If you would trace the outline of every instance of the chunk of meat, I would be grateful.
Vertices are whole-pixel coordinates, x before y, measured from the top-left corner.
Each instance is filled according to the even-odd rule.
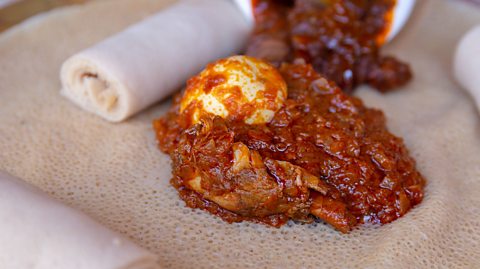
[[[312,196],[312,204],[310,208],[310,212],[314,215],[330,224],[338,230],[344,233],[348,233],[356,223],[356,219],[348,210],[345,204],[339,201],[325,196],[320,194],[314,193]]]
[[[285,212],[288,204],[282,205],[282,188],[274,181],[270,177],[260,155],[255,151],[250,151],[243,143],[235,143],[232,145],[233,153],[233,163],[227,172],[227,179],[229,184],[223,184],[227,187],[231,185],[236,187],[222,189],[220,195],[218,191],[214,192],[209,191],[209,174],[193,164],[193,168],[195,171],[193,179],[185,179],[188,186],[193,190],[203,195],[205,198],[214,202],[226,209],[241,215],[262,217],[268,215]]]
[[[187,188],[201,194],[203,198],[209,200],[230,211],[246,217],[264,217],[276,214],[282,214],[298,220],[309,221],[310,194],[311,190],[324,194],[328,192],[329,187],[320,179],[300,167],[287,162],[270,159],[263,159],[257,151],[249,149],[245,144],[227,139],[228,134],[222,134],[217,138],[218,131],[211,132],[214,127],[226,130],[222,119],[217,117],[212,120],[203,120],[201,124],[195,126],[187,132],[195,137],[188,146],[176,151],[177,160],[181,160],[175,168]],[[217,159],[227,161],[222,166],[217,165],[211,170],[212,166],[208,164]],[[203,157],[206,152],[210,158]],[[219,170],[224,172],[219,176]],[[184,164],[188,163],[188,167]]]

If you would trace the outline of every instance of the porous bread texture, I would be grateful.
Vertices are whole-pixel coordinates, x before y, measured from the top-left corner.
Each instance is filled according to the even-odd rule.
[[[455,76],[456,80],[462,87],[465,90],[470,94],[475,101],[480,113],[480,78],[479,74],[480,66],[480,25],[477,25],[471,29],[463,36],[459,42],[454,55],[452,71]]]
[[[419,5],[413,19],[388,47],[388,51],[410,62],[416,75],[406,89],[384,95],[363,87],[358,92],[368,106],[382,108],[386,113],[390,130],[403,138],[428,181],[425,200],[405,216],[390,224],[379,227],[362,227],[345,236],[325,224],[307,225],[291,224],[278,229],[250,223],[228,224],[205,212],[186,208],[169,182],[171,174],[169,157],[158,150],[150,122],[164,113],[170,103],[160,104],[121,124],[108,123],[74,106],[58,94],[60,87],[58,73],[61,63],[70,55],[100,40],[163,6],[163,1],[141,0],[109,0],[55,11],[29,21],[0,36],[0,168],[40,187],[63,201],[80,209],[109,227],[122,233],[156,253],[165,268],[460,268],[480,268],[480,121],[472,101],[453,81],[450,73],[451,55],[457,41],[468,28],[480,22],[478,11],[458,1],[436,0],[417,1]]]

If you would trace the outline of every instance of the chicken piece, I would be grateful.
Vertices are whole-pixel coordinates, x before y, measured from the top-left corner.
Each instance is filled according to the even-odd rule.
[[[203,173],[201,169],[196,169],[196,176],[192,179],[186,181],[189,187],[193,190],[201,194],[207,199],[216,203],[222,207],[233,212],[243,215],[261,217],[272,214],[282,213],[287,206],[282,202],[282,189],[277,183],[270,178],[259,154],[255,151],[250,151],[243,143],[235,143],[232,148],[233,150],[233,164],[227,173],[230,175],[229,180],[231,184],[223,184],[226,185],[234,185],[234,189],[225,190],[219,195],[214,192],[210,192],[202,186],[207,184],[202,180],[209,181],[207,173]]]
[[[205,198],[232,212],[245,216],[263,217],[274,214],[286,214],[292,217],[297,216],[301,219],[307,219],[308,211],[310,204],[310,188],[325,194],[329,187],[318,178],[312,175],[302,168],[286,162],[269,159],[264,162],[258,152],[250,149],[242,143],[238,142],[232,145],[233,159],[231,166],[227,173],[230,186],[236,186],[221,193],[210,191],[203,186],[208,185],[208,174],[197,168],[192,178],[185,180],[187,187],[201,194]],[[275,178],[271,176],[269,172],[273,174]]]
[[[236,141],[232,146],[232,162],[226,173],[229,183],[223,186],[234,186],[220,191],[208,191],[210,176],[198,166],[193,165],[194,171],[191,177],[183,180],[188,188],[200,194],[206,199],[215,203],[223,208],[243,216],[260,218],[276,214],[284,214],[290,218],[302,221],[310,221],[309,215],[312,214],[324,220],[345,234],[356,223],[355,219],[347,210],[345,205],[341,202],[327,197],[329,186],[317,177],[300,167],[285,161],[280,161],[267,158],[264,161],[258,152],[250,149],[244,144]],[[211,129],[213,123],[205,121],[202,133],[208,132],[204,129]],[[207,144],[212,145],[214,138],[210,137]],[[205,143],[195,143],[200,146]]]
[[[295,195],[296,189],[301,188],[309,188],[314,190],[325,195],[328,191],[328,186],[322,181],[317,177],[313,175],[304,169],[298,166],[292,164],[286,161],[280,161],[274,160],[267,158],[265,162],[270,171],[275,177],[278,181],[282,181],[282,183],[287,184],[285,192]]]
[[[348,233],[351,229],[356,224],[356,220],[354,216],[348,212],[345,204],[340,201],[332,199],[323,195],[316,193],[312,193],[312,204],[310,208],[311,214],[321,219],[330,224],[338,230],[344,233]]]
[[[329,187],[317,177],[300,167],[284,161],[279,161],[267,158],[263,160],[258,151],[249,149],[246,145],[240,142],[234,142],[227,129],[224,120],[216,116],[213,120],[205,120],[186,131],[185,136],[196,136],[188,146],[179,148],[174,154],[174,170],[182,179],[183,185],[201,195],[205,199],[217,204],[221,207],[242,216],[259,218],[277,214],[283,214],[291,218],[303,221],[310,221],[309,210],[311,203],[310,194],[312,190],[326,195]],[[217,167],[211,169],[213,162]]]

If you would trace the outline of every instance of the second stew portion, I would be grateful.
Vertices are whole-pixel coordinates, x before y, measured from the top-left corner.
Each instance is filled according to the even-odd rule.
[[[349,92],[361,84],[368,84],[382,92],[389,91],[405,84],[413,77],[408,65],[391,56],[384,56],[380,54],[380,49],[389,31],[393,17],[393,10],[396,0],[254,0],[256,23],[255,31],[250,41],[246,54],[272,62],[277,65],[283,62],[290,62],[296,58],[302,58],[308,63],[312,64],[315,70],[329,79],[335,81],[344,91]]]

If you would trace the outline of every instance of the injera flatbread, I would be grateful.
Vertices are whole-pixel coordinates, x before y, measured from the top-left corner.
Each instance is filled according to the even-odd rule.
[[[57,10],[34,18],[0,36],[0,168],[40,187],[63,201],[80,209],[109,227],[126,235],[136,242],[158,254],[163,265],[170,268],[320,268],[421,268],[480,268],[480,118],[472,100],[454,83],[451,73],[451,59],[457,41],[470,27],[480,22],[480,12],[471,6],[457,1],[439,0],[421,0],[407,27],[386,49],[412,64],[416,76],[406,89],[384,95],[365,87],[357,92],[369,106],[383,109],[388,117],[388,126],[393,133],[402,136],[428,182],[424,201],[405,216],[390,224],[379,227],[363,227],[345,236],[327,225],[289,225],[278,229],[250,223],[229,224],[203,211],[186,208],[168,182],[171,174],[169,157],[157,149],[151,125],[152,120],[162,115],[169,106],[168,102],[156,106],[121,124],[109,123],[76,107],[59,95],[60,85],[58,74],[61,63],[70,55],[102,39],[162,7],[162,1],[135,0],[106,1]]]
[[[100,225],[81,212],[63,204],[22,180],[13,177],[0,171],[0,243],[0,268],[9,269],[160,269],[156,262],[157,256],[137,246],[116,233]]]
[[[120,122],[170,95],[183,85],[187,79],[202,70],[205,65],[217,59],[241,52],[249,37],[253,24],[248,22],[235,4],[224,0],[185,0],[176,3],[85,50],[78,52],[63,63],[60,73],[63,89],[60,93],[85,110],[96,114],[110,121]]]

